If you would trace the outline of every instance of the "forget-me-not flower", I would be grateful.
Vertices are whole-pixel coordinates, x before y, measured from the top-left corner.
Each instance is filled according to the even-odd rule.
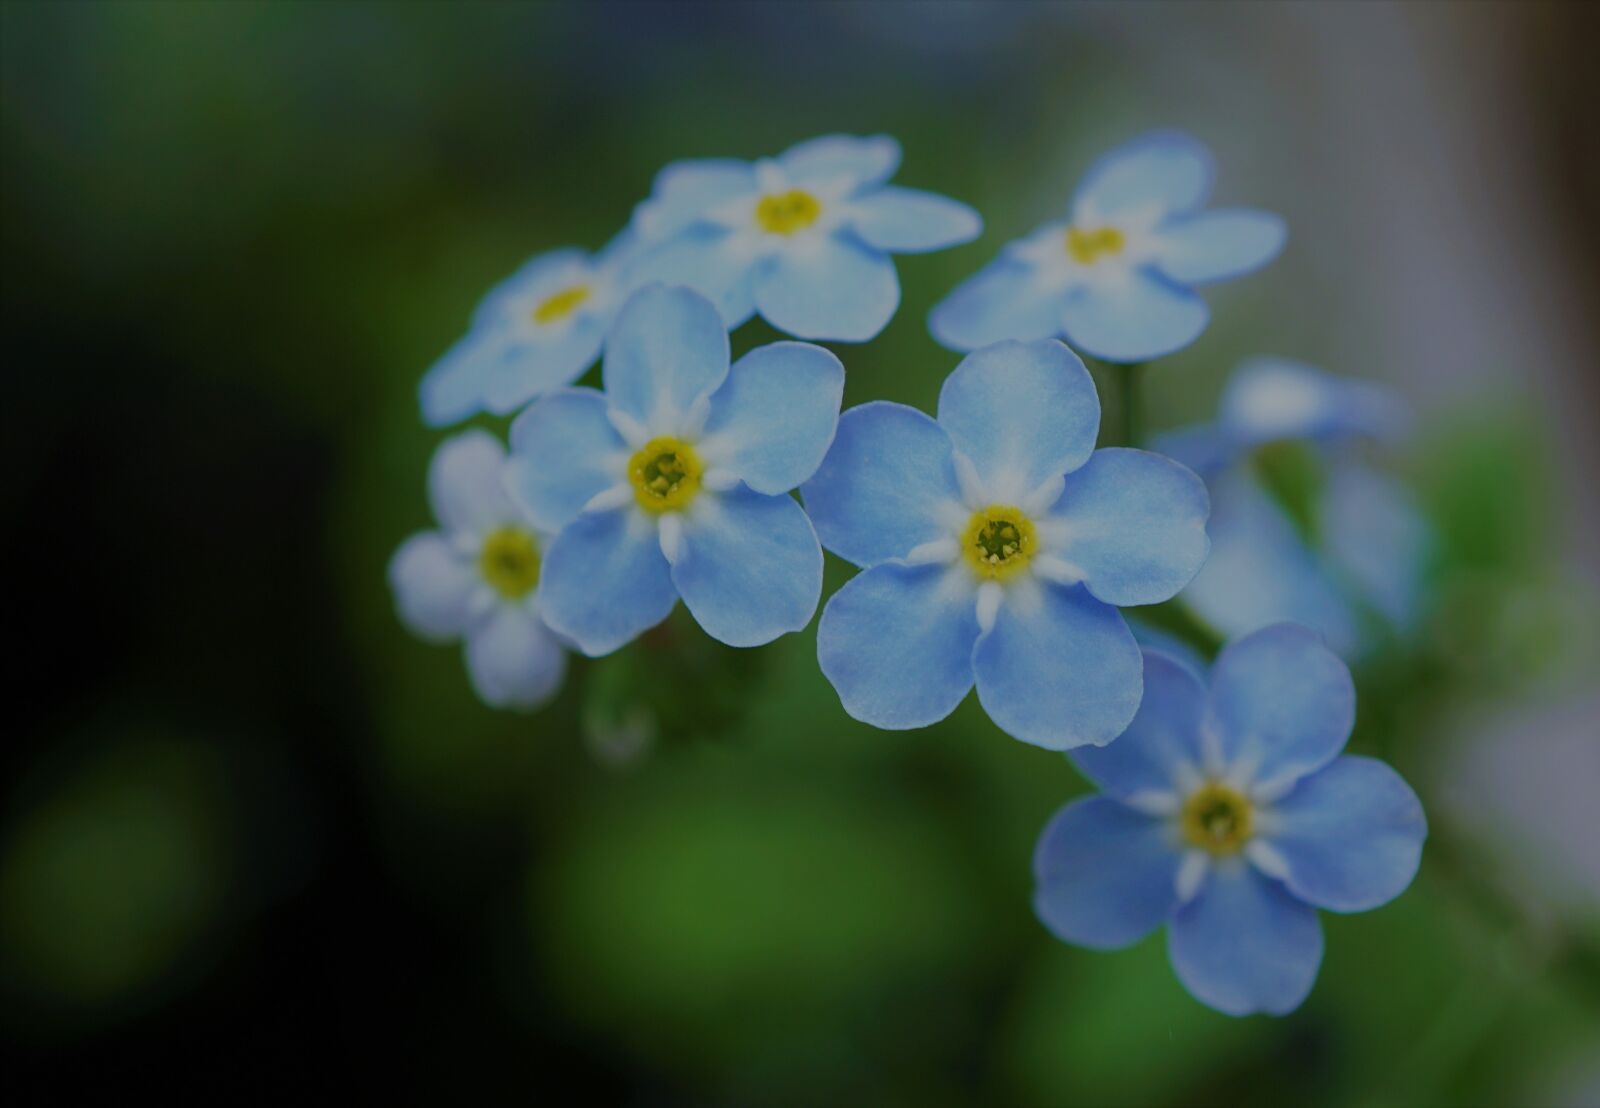
[[[538,525],[559,532],[547,552],[539,590],[542,612],[549,625],[591,656],[611,652],[666,617],[680,596],[701,626],[716,639],[734,646],[758,646],[808,624],[821,594],[822,554],[812,525],[790,492],[816,470],[834,437],[843,387],[844,368],[831,352],[805,343],[781,342],[757,348],[729,367],[729,336],[714,305],[689,289],[651,285],[629,298],[609,334],[603,365],[604,392],[580,388],[560,390],[537,401],[513,423],[507,487]]]
[[[828,601],[818,629],[819,662],[850,716],[883,728],[923,727],[947,716],[976,683],[979,699],[996,724],[1020,740],[1055,749],[1110,742],[1125,728],[1140,702],[1140,654],[1117,606],[1153,604],[1170,598],[1192,578],[1206,557],[1207,493],[1198,477],[1172,460],[1137,449],[1094,449],[1100,414],[1096,389],[1081,360],[1057,340],[999,343],[969,355],[943,383],[936,420],[908,406],[876,401],[845,412],[833,448],[801,493],[825,547],[864,569]]]
[[[1068,942],[1104,949],[1127,946],[1166,922],[1169,954],[1178,978],[1198,1000],[1226,1014],[1287,1013],[1299,1005],[1312,987],[1324,950],[1317,909],[1354,913],[1383,905],[1407,888],[1418,867],[1427,821],[1412,789],[1386,763],[1342,753],[1354,720],[1355,695],[1348,669],[1309,629],[1280,623],[1232,643],[1217,657],[1207,688],[1188,667],[1156,651],[1144,654],[1145,700],[1125,734],[1106,748],[1077,751],[1069,757],[1104,794],[1076,800],[1057,812],[1041,834],[1034,856],[1036,913],[1051,931]]]
[[[466,663],[473,686],[484,701],[494,707],[533,708],[551,698],[559,687],[566,668],[566,651],[541,620],[536,591],[546,536],[520,511],[503,490],[506,450],[486,431],[472,430],[444,441],[435,452],[428,473],[429,496],[440,530],[419,533],[406,540],[392,558],[388,575],[402,620],[418,635],[437,642],[465,638]]]
[[[639,206],[632,225],[642,240],[651,243],[631,270],[634,280],[689,285],[717,302],[730,331],[758,312],[774,327],[802,338],[865,342],[883,329],[899,305],[900,289],[892,254],[927,252],[969,241],[981,232],[982,220],[970,207],[936,194],[886,184],[900,163],[901,149],[893,137],[830,135],[800,143],[779,156],[750,163],[732,159],[702,159],[673,163],[658,175],[651,198]]]
[[[1074,348],[1110,362],[1138,363],[1177,351],[1197,339],[1209,320],[1209,309],[1192,287],[1245,274],[1266,264],[1280,251],[1287,234],[1281,217],[1244,207],[1204,210],[1214,169],[1209,151],[1194,138],[1177,132],[1155,132],[1109,152],[1091,167],[1073,198],[1067,219],[1049,222],[1004,248],[1000,257],[962,284],[932,311],[928,324],[936,339],[952,349],[967,351],[1005,339],[1029,340],[1062,335]]]
[[[447,426],[483,410],[500,416],[518,410],[537,395],[573,382],[598,358],[607,330],[626,293],[621,272],[634,251],[635,238],[626,230],[594,256],[578,248],[557,249],[534,257],[509,278],[493,289],[476,308],[469,331],[425,374],[419,391],[424,421],[431,426]]]

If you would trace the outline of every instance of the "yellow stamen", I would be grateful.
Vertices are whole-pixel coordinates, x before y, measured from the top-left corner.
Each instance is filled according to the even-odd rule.
[[[1250,800],[1234,788],[1219,782],[1208,782],[1193,792],[1185,801],[1180,814],[1180,823],[1184,836],[1193,844],[1214,854],[1231,854],[1242,848],[1252,834],[1253,815]]]
[[[699,491],[704,466],[691,445],[677,438],[661,437],[650,441],[631,457],[628,470],[638,504],[647,511],[658,513],[683,509]]]
[[[791,235],[810,226],[820,217],[822,209],[820,202],[811,194],[802,190],[792,190],[785,193],[766,195],[758,202],[755,213],[755,221],[761,229],[769,233]]]
[[[1114,227],[1103,227],[1096,229],[1085,230],[1070,225],[1065,234],[1065,247],[1068,254],[1079,264],[1088,265],[1093,264],[1103,256],[1113,256],[1122,252],[1125,246],[1125,237],[1122,231]]]
[[[495,590],[508,599],[517,599],[532,591],[537,586],[540,570],[540,555],[534,534],[520,528],[506,525],[485,536],[479,559],[479,566],[482,576]]]
[[[974,513],[964,531],[962,548],[970,566],[978,576],[989,579],[1005,579],[1022,569],[1035,551],[1036,535],[1032,521],[1018,508],[1006,505],[992,505]]]
[[[585,285],[576,285],[555,293],[541,302],[531,313],[533,320],[541,326],[564,319],[590,298],[590,289]]]

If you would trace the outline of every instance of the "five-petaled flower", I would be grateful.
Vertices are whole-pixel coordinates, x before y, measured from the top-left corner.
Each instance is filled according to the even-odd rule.
[[[930,313],[929,326],[937,340],[954,350],[968,351],[1004,339],[1028,340],[1061,335],[1078,350],[1110,362],[1135,363],[1173,353],[1197,339],[1209,320],[1209,309],[1191,286],[1243,275],[1267,263],[1279,252],[1287,235],[1284,222],[1276,215],[1243,207],[1203,211],[1214,173],[1210,153],[1197,141],[1182,133],[1156,131],[1110,152],[1094,164],[1076,191],[1067,220],[1050,222],[1005,247],[1000,257],[958,287]]]
[[[420,399],[424,420],[430,426],[448,426],[481,411],[502,415],[518,410],[537,395],[568,384],[579,377],[598,357],[608,328],[626,294],[621,272],[634,250],[634,237],[626,230],[593,257],[577,247],[555,250],[534,257],[487,295],[475,311],[469,332],[430,369],[421,382]]]
[[[900,288],[891,253],[929,252],[969,241],[981,232],[981,218],[968,206],[936,194],[885,184],[900,162],[900,147],[892,137],[829,135],[798,144],[776,158],[751,163],[730,159],[697,159],[670,164],[657,177],[651,198],[638,207],[633,225],[641,240],[650,243],[630,270],[630,280],[689,285],[717,302],[730,331],[758,312],[773,326],[802,338],[864,342],[882,330],[899,306]]]
[[[547,552],[538,594],[548,624],[589,655],[608,654],[666,617],[679,597],[708,634],[733,646],[758,646],[808,624],[821,594],[822,554],[812,525],[790,492],[816,470],[834,437],[843,387],[844,368],[833,354],[817,346],[785,341],[757,348],[729,367],[729,337],[714,305],[689,289],[651,285],[629,298],[608,335],[603,366],[604,392],[573,387],[539,399],[513,423],[507,487],[538,525],[559,532]]]
[[[1034,857],[1036,913],[1051,931],[1066,941],[1097,948],[1125,947],[1167,922],[1169,957],[1182,984],[1200,1001],[1227,1014],[1288,1013],[1302,1002],[1314,982],[1324,950],[1317,908],[1350,913],[1383,905],[1407,888],[1418,867],[1427,822],[1415,793],[1388,765],[1366,757],[1340,756],[1353,726],[1356,698],[1348,669],[1309,628],[1277,623],[1225,647],[1212,669],[1208,690],[1188,667],[1156,651],[1144,654],[1145,701],[1127,732],[1109,746],[1070,754],[1075,766],[1105,793],[1071,802],[1055,815],[1041,834]]]
[[[389,577],[401,618],[419,635],[438,642],[464,637],[467,667],[474,687],[485,702],[495,707],[534,708],[548,700],[560,686],[566,664],[566,651],[541,620],[536,595],[544,537],[502,489],[507,454],[499,442],[484,430],[472,430],[444,441],[435,452],[428,474],[429,497],[441,530],[417,533],[403,543],[390,562]]]
[[[1101,412],[1093,383],[1081,360],[1057,340],[996,343],[965,358],[942,386],[937,421],[907,406],[877,401],[850,410],[840,419],[837,441],[801,493],[825,547],[864,569],[829,600],[818,628],[819,662],[851,716],[882,728],[925,727],[947,716],[974,686],[991,719],[1020,740],[1055,749],[1110,742],[1125,728],[1140,702],[1140,652],[1116,605],[1145,605],[1169,599],[1195,575],[1206,555],[1207,493],[1197,476],[1168,458],[1135,449],[1093,450]]]

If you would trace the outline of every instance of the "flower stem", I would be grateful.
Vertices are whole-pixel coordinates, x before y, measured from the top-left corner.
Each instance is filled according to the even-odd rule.
[[[1121,445],[1129,447],[1138,447],[1143,432],[1142,396],[1140,387],[1142,371],[1146,363],[1115,363],[1113,367],[1119,384],[1121,408]]]

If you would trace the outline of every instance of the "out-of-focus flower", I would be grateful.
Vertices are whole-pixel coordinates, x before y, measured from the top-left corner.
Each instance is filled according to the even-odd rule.
[[[559,533],[547,551],[539,592],[544,619],[588,655],[608,654],[667,617],[679,596],[709,635],[732,646],[757,646],[808,624],[821,593],[822,553],[810,522],[790,492],[816,470],[835,434],[843,386],[844,368],[828,350],[802,343],[781,342],[754,349],[729,370],[729,337],[714,305],[689,289],[653,285],[639,291],[624,305],[607,340],[603,371],[605,390],[563,389],[537,401],[514,422],[507,488],[539,526]]]
[[[1050,222],[1005,247],[1000,257],[955,289],[929,316],[933,336],[951,349],[967,351],[1005,339],[1029,340],[1060,335],[1080,350],[1109,362],[1136,363],[1169,354],[1195,341],[1209,321],[1209,309],[1192,287],[1239,276],[1265,265],[1280,251],[1287,235],[1283,219],[1271,213],[1243,208],[1202,210],[1211,189],[1213,168],[1210,152],[1190,135],[1166,131],[1148,134],[1106,154],[1090,168],[1073,198],[1068,219]]]
[[[651,198],[638,206],[633,225],[641,240],[651,244],[630,268],[630,280],[689,285],[716,302],[730,331],[758,312],[773,326],[802,338],[865,342],[884,328],[898,306],[901,291],[891,254],[929,252],[972,240],[981,232],[982,219],[968,206],[936,194],[886,184],[900,162],[901,150],[893,137],[829,135],[798,144],[777,157],[751,163],[730,159],[689,160],[668,165],[657,177]]]
[[[844,413],[836,442],[802,494],[825,547],[864,569],[828,601],[818,628],[819,662],[850,715],[876,726],[898,730],[925,726],[946,717],[973,687],[996,725],[1020,740],[1054,749],[1109,742],[1123,730],[1139,705],[1141,682],[1139,648],[1116,606],[1152,604],[1170,598],[1192,578],[1206,557],[1207,494],[1201,481],[1186,468],[1158,454],[1126,449],[1093,450],[1101,412],[1093,383],[1081,360],[1057,340],[998,343],[966,357],[942,387],[937,421],[910,407],[875,401]]]
[[[1063,940],[1095,948],[1121,948],[1167,922],[1169,956],[1182,983],[1198,1000],[1226,1014],[1287,1013],[1300,1005],[1315,980],[1324,948],[1317,908],[1346,913],[1376,908],[1402,893],[1416,873],[1427,828],[1421,805],[1411,788],[1385,763],[1341,753],[1354,721],[1355,695],[1348,668],[1307,628],[1280,623],[1238,640],[1218,655],[1207,689],[1189,668],[1157,651],[1144,654],[1144,701],[1128,730],[1113,745],[1071,754],[1073,762],[1104,794],[1074,801],[1055,814],[1039,838],[1034,859],[1036,913]]]
[[[476,310],[469,331],[424,375],[419,392],[424,421],[430,426],[447,426],[483,410],[503,416],[520,408],[538,395],[573,382],[598,358],[608,328],[626,293],[620,274],[634,250],[635,238],[626,230],[594,256],[578,248],[557,249],[534,257],[486,296]]]
[[[545,536],[503,491],[506,451],[490,433],[473,429],[442,442],[432,459],[428,479],[429,497],[441,530],[417,533],[403,543],[390,562],[389,578],[402,619],[417,635],[436,642],[464,638],[467,669],[478,695],[491,706],[531,710],[550,699],[559,687],[566,668],[566,651],[541,620],[537,594]]]

